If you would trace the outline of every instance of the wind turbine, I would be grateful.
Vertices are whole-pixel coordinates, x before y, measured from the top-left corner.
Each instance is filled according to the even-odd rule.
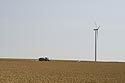
[[[98,31],[100,27],[99,25],[98,27],[95,21],[95,27],[97,28],[93,29],[95,32],[95,63],[97,60],[97,41],[98,35]]]

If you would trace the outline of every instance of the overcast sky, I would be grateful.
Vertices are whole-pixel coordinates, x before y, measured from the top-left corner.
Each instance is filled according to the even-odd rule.
[[[95,20],[97,24],[102,26],[101,27],[99,31],[98,46],[98,60],[109,61],[125,61],[125,6],[125,0],[0,0],[0,58],[38,58],[42,56],[44,57],[48,57],[52,59],[61,59],[90,60],[94,60],[94,33],[93,28],[95,28],[94,24]]]

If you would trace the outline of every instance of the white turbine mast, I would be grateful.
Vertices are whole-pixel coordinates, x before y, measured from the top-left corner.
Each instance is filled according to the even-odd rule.
[[[95,63],[97,60],[97,41],[98,35],[98,31],[100,27],[100,26],[97,25],[95,21],[95,27],[97,27],[93,29],[95,32]]]

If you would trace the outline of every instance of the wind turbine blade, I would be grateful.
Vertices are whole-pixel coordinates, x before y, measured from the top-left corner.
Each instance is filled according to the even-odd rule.
[[[97,26],[96,21],[95,23],[94,23],[97,28]]]
[[[98,30],[100,27],[99,25]]]

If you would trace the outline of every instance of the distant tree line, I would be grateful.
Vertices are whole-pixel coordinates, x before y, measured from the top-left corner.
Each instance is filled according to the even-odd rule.
[[[45,57],[46,58],[39,58],[39,61],[49,61],[49,58]]]

